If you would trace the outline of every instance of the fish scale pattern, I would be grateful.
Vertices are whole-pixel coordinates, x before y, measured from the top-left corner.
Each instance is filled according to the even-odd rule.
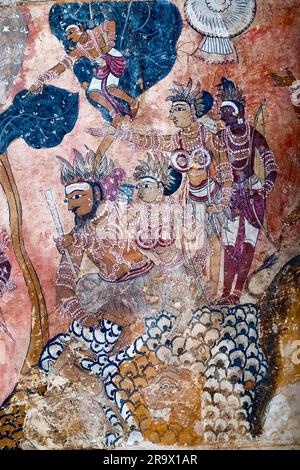
[[[102,330],[83,328],[75,321],[71,324],[68,335],[58,335],[49,342],[40,359],[40,367],[47,373],[70,339],[74,337],[84,342],[94,354],[94,359],[83,358],[80,363],[83,369],[98,376],[103,381],[107,397],[118,410],[128,429],[138,429],[134,414],[132,398],[138,392],[140,383],[150,384],[156,366],[150,362],[150,358],[156,358],[156,364],[167,364],[180,369],[188,368],[195,377],[204,379],[203,390],[199,398],[201,402],[201,420],[204,439],[207,442],[227,442],[232,440],[251,439],[252,419],[252,409],[256,387],[263,379],[267,371],[267,363],[259,343],[259,308],[252,304],[245,304],[232,307],[214,308],[205,306],[195,311],[184,332],[171,338],[170,333],[175,322],[175,316],[166,311],[145,319],[146,332],[135,340],[130,346],[114,355],[109,354],[121,333],[121,328],[104,320]],[[107,444],[115,445],[122,440],[123,431],[116,420],[116,432],[107,436]],[[130,365],[130,377],[123,377],[121,371]]]
[[[45,347],[39,360],[39,368],[47,374],[50,372],[51,368],[63,351],[71,339],[77,339],[84,343],[93,353],[99,357],[103,357],[107,359],[107,355],[113,348],[122,332],[122,327],[108,320],[103,320],[100,328],[87,328],[83,327],[75,320],[71,323],[68,334],[59,334],[50,340]]]
[[[267,362],[259,344],[259,312],[257,307],[251,303],[223,309],[224,319],[221,336],[211,350],[211,355],[204,374],[205,378],[205,383],[202,398],[202,408],[201,415],[205,440],[209,442],[226,442],[230,440],[251,439],[252,419],[252,406],[255,395],[255,388],[263,379],[267,371]]]

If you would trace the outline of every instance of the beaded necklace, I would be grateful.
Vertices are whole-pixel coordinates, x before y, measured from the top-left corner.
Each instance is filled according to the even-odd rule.
[[[235,135],[229,127],[222,131],[222,137],[228,151],[228,156],[232,166],[238,170],[244,169],[248,165],[250,156],[251,154],[250,150],[251,130],[249,123],[245,123],[245,133],[241,135]],[[244,162],[242,166],[237,162]],[[239,166],[235,167],[236,162]]]
[[[200,125],[197,130],[189,133],[190,132],[183,132],[181,129],[178,134],[178,135],[181,148],[185,150],[189,153],[190,153],[194,150],[199,147],[203,148],[206,138],[206,134],[204,126]],[[193,138],[188,138],[189,134],[193,136]],[[184,141],[183,137],[185,137]]]
[[[165,208],[165,203],[158,206],[158,212],[153,211],[154,203],[144,203],[141,208],[140,214],[140,218],[139,222],[142,227],[146,228],[146,232],[139,232],[140,245],[143,237],[150,239],[146,241],[147,245],[147,249],[149,243],[153,243],[153,247],[156,245],[160,237],[164,230],[173,233],[174,228],[173,223],[173,213],[171,208],[174,204],[173,198],[169,198]],[[163,201],[158,201],[156,202],[160,203]]]
[[[250,125],[247,123],[245,123],[245,133],[240,135],[241,134],[234,134],[231,129],[229,125],[227,135],[233,145],[240,146],[244,145],[249,142],[250,138]]]

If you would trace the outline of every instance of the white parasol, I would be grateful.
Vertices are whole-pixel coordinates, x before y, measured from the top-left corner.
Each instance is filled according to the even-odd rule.
[[[200,33],[204,36],[200,45],[196,52],[198,56],[212,63],[220,63],[230,61],[237,61],[237,56],[234,44],[229,40],[240,34],[248,28],[254,19],[256,12],[256,0],[186,0],[184,7],[186,18],[192,28]]]

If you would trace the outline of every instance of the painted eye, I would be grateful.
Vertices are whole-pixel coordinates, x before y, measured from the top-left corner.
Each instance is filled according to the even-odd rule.
[[[66,197],[64,200],[64,203],[68,203],[68,199]]]
[[[164,390],[168,389],[170,385],[168,382],[163,382],[165,383],[162,383],[160,388]]]
[[[77,194],[73,196],[72,199],[78,199],[82,197],[82,195]]]

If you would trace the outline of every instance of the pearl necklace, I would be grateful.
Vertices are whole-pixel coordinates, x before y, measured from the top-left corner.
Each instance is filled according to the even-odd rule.
[[[144,235],[145,233],[148,238],[158,239],[159,232],[165,230],[169,231],[169,228],[173,232],[173,220],[174,214],[171,208],[175,202],[173,200],[169,201],[169,199],[166,204],[159,201],[158,211],[153,211],[154,203],[144,203],[141,207],[139,215],[139,221],[140,229],[143,228],[147,229],[143,233],[139,230],[140,234]]]
[[[194,136],[198,135],[199,130],[199,126],[197,125],[192,125],[186,128],[182,129],[182,131],[181,131],[184,136],[186,136],[186,137],[191,135]]]
[[[250,125],[247,123],[245,123],[245,133],[241,135],[237,135],[233,133],[230,127],[228,128],[226,133],[227,137],[232,145],[239,147],[249,144],[250,140]]]
[[[76,47],[80,52],[84,54],[87,58],[93,62],[94,61],[98,60],[101,56],[102,55],[98,45],[93,36],[91,38],[91,35],[87,33],[88,39],[85,43],[78,43]],[[97,58],[93,57],[90,53],[91,51],[95,51],[99,54]]]
[[[189,153],[190,153],[199,147],[204,147],[205,134],[204,134],[202,125],[201,127],[200,125],[197,130],[197,135],[193,138],[188,138],[186,134],[182,131],[180,131],[180,135],[182,143],[183,148]],[[182,137],[186,137],[183,141]]]
[[[230,128],[224,129],[223,134],[223,140],[226,146],[228,152],[228,156],[231,164],[236,170],[241,170],[245,168],[249,163],[250,151],[250,125],[246,122],[246,131],[244,135],[237,137],[235,134],[234,138]],[[245,162],[241,167],[239,162]],[[233,148],[235,147],[245,147],[243,148]],[[238,163],[238,167],[234,166]],[[234,141],[235,137],[237,139]]]

